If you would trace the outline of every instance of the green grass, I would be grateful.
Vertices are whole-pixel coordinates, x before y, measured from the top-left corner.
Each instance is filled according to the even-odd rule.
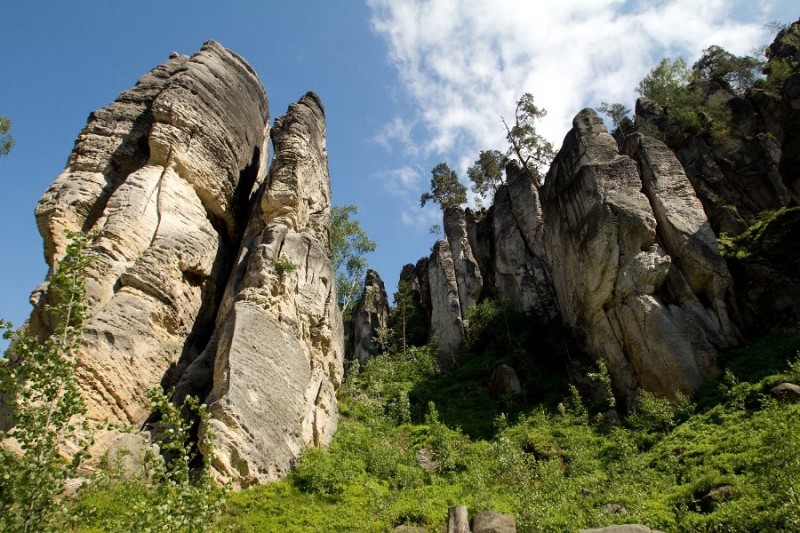
[[[786,378],[800,378],[800,363],[796,363],[800,338],[773,337],[723,355],[721,361],[728,371],[701,393],[700,403],[675,408],[664,400],[654,398],[648,412],[617,427],[595,423],[585,408],[567,395],[555,409],[551,402],[517,407],[516,417],[498,417],[504,405],[491,399],[482,383],[488,364],[480,358],[447,375],[436,376],[418,351],[416,363],[397,355],[371,361],[356,378],[349,381],[341,399],[344,415],[340,429],[328,451],[310,450],[296,471],[282,482],[232,495],[219,527],[240,531],[280,529],[290,531],[387,531],[400,524],[420,525],[430,531],[441,531],[450,505],[466,504],[472,514],[485,510],[514,513],[521,531],[576,531],[580,528],[635,522],[668,531],[800,531],[800,405],[777,405],[766,393],[766,388]],[[415,413],[412,423],[398,423],[390,405],[399,391],[411,392],[412,412],[429,412],[421,417]],[[416,454],[421,450],[433,459],[426,470],[417,463]],[[629,514],[610,514],[607,504],[623,505]],[[726,497],[715,501],[705,495],[721,486]],[[389,385],[389,375],[396,375],[395,385]],[[434,402],[433,415],[426,402]]]
[[[520,531],[569,531],[618,523],[640,523],[666,531],[800,531],[800,405],[779,405],[768,395],[768,388],[783,380],[800,381],[800,337],[770,337],[720,356],[725,373],[704,388],[692,404],[676,405],[652,396],[621,425],[602,424],[567,388],[557,397],[535,402],[525,393],[513,405],[490,398],[484,378],[492,362],[489,352],[476,357],[454,372],[437,375],[429,349],[417,347],[406,354],[380,355],[348,378],[340,393],[341,427],[328,449],[310,449],[286,480],[230,494],[213,531],[384,532],[402,524],[417,525],[428,531],[442,531],[450,506],[465,504],[472,515],[485,510],[514,513]],[[79,504],[93,509],[78,531],[100,531],[105,517],[138,499],[143,488],[117,485],[79,497]],[[612,514],[608,504],[623,505],[628,514]],[[726,496],[715,499],[706,496],[715,489]]]

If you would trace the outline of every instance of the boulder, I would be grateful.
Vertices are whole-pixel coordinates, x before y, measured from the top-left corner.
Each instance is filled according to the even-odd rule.
[[[476,514],[472,521],[472,533],[516,533],[516,522],[514,516],[510,514],[496,513],[486,511]]]
[[[770,394],[783,403],[800,403],[800,386],[793,383],[782,383],[770,389]]]
[[[502,398],[510,395],[522,393],[522,390],[519,378],[514,368],[506,364],[499,364],[493,368],[489,378],[489,390],[491,395],[495,398]]]

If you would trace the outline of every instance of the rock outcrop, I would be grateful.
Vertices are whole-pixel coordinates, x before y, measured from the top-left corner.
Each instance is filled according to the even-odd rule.
[[[549,265],[547,261],[544,242],[544,222],[538,193],[528,173],[513,162],[507,169],[507,186],[501,186],[495,195],[493,209],[494,270],[497,293],[503,299],[511,303],[520,311],[529,311],[545,323],[557,319],[559,313]]]
[[[377,342],[377,337],[380,329],[388,327],[389,315],[389,303],[384,284],[376,271],[368,269],[365,277],[363,293],[352,311],[349,327],[349,335],[347,340],[346,359],[359,362],[360,365],[364,365],[368,359],[379,353],[380,347]]]
[[[175,388],[176,402],[189,393],[198,395],[209,404],[218,439],[211,465],[219,478],[239,486],[276,478],[286,471],[306,444],[327,442],[335,431],[337,419],[335,392],[341,379],[343,343],[330,257],[330,198],[323,108],[317,96],[309,93],[277,120],[271,135],[276,151],[268,177],[266,165],[270,135],[266,94],[255,72],[243,59],[210,40],[193,57],[175,56],[141,78],[138,84],[107,107],[90,115],[64,170],[43,196],[35,212],[51,269],[65,254],[65,230],[93,232],[87,292],[89,318],[77,369],[90,417],[140,426],[148,416],[146,391],[154,387]],[[45,336],[51,327],[44,307],[49,295],[45,284],[31,296],[35,307],[28,327]]]
[[[420,290],[419,311],[428,311],[428,339],[436,338],[440,354],[439,363],[445,367],[459,364],[468,326],[468,312],[483,298],[491,297],[507,302],[519,311],[531,313],[536,321],[545,324],[558,321],[560,315],[544,244],[545,229],[538,192],[528,173],[514,163],[507,168],[507,184],[499,188],[489,209],[476,212],[455,207],[445,208],[443,220],[446,237],[434,245],[431,257],[423,259],[413,271],[410,264],[405,267],[400,279],[417,280],[421,266],[427,270],[427,282],[414,285]]]
[[[459,361],[459,351],[465,340],[465,326],[461,303],[459,297],[459,289],[456,269],[450,247],[447,240],[442,240],[435,243],[428,265],[428,278],[430,290],[431,313],[430,326],[431,336],[436,338],[439,351],[439,363],[445,367],[451,367]]]
[[[45,255],[51,267],[64,255],[64,229],[97,233],[89,249],[95,258],[87,273],[88,321],[78,372],[91,417],[140,425],[148,415],[145,391],[160,384],[170,388],[188,364],[204,349],[243,225],[251,188],[264,179],[269,129],[266,95],[256,74],[241,58],[210,41],[194,57],[175,57],[144,76],[133,89],[120,95],[116,102],[92,115],[77,141],[66,168],[42,197],[35,213],[45,244]],[[46,296],[40,291],[34,293],[36,308],[29,324],[35,329],[48,334],[50,325],[42,310]]]
[[[327,445],[336,430],[338,415],[335,393],[342,379],[343,339],[341,317],[336,305],[335,278],[330,258],[330,193],[323,107],[318,97],[310,92],[276,121],[271,133],[275,152],[268,179],[258,191],[236,263],[218,313],[214,342],[208,347],[216,352],[212,388],[207,401],[216,438],[212,466],[220,479],[243,486],[280,478],[308,444]]]
[[[630,149],[640,163],[618,152],[617,145],[593,110],[579,112],[545,181],[542,205],[547,226],[546,243],[557,294],[565,322],[584,339],[586,353],[605,359],[617,395],[629,399],[639,387],[665,395],[680,390],[690,393],[715,374],[716,349],[737,342],[725,310],[723,301],[731,280],[719,255],[699,204],[687,192],[691,189],[672,153],[656,140],[634,139]]]

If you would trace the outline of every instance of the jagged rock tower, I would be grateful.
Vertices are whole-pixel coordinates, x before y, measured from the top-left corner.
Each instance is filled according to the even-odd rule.
[[[35,212],[45,243],[45,256],[51,268],[65,255],[64,229],[94,233],[90,250],[95,258],[88,272],[89,321],[77,370],[91,417],[140,426],[147,419],[146,390],[159,386],[175,390],[176,400],[193,393],[208,402],[218,439],[210,465],[218,478],[240,487],[277,478],[285,472],[307,444],[329,442],[337,425],[336,391],[342,376],[343,341],[330,256],[330,193],[323,108],[318,96],[308,93],[270,128],[266,93],[253,69],[240,57],[210,40],[192,57],[175,55],[142,77],[134,88],[121,94],[114,103],[90,115],[63,172],[43,196]],[[46,336],[51,326],[43,307],[48,297],[46,284],[33,293],[35,309],[28,323],[32,330]],[[271,136],[275,152],[269,174],[266,161]]]

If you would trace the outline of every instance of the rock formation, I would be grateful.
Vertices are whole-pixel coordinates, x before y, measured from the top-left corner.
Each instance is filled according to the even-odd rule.
[[[381,328],[387,328],[389,319],[389,304],[384,284],[376,271],[368,268],[361,297],[353,309],[349,326],[349,336],[347,342],[346,359],[358,361],[363,366],[369,358],[379,353],[380,347],[377,342],[377,337]]]
[[[147,416],[145,391],[162,382],[169,388],[209,339],[206,331],[213,326],[214,312],[242,228],[250,190],[263,179],[269,129],[266,97],[258,77],[242,59],[210,41],[193,58],[175,57],[144,76],[132,90],[122,93],[114,104],[90,115],[63,172],[45,193],[36,209],[37,221],[45,242],[45,255],[51,267],[64,255],[65,229],[97,233],[90,248],[95,257],[88,273],[88,329],[78,371],[91,416],[139,425]],[[30,326],[48,331],[47,317],[41,312],[42,294],[37,292],[38,304]]]
[[[676,391],[692,392],[714,374],[716,349],[736,342],[722,300],[731,282],[699,205],[688,193],[689,185],[672,153],[657,141],[638,138],[632,151],[642,164],[617,152],[617,145],[593,110],[579,112],[546,178],[542,205],[547,226],[546,243],[559,302],[566,323],[584,339],[587,353],[605,359],[618,396],[629,397],[640,387],[665,395]]]
[[[219,440],[212,463],[218,478],[241,485],[273,479],[285,471],[307,443],[327,443],[336,428],[335,392],[341,378],[342,352],[341,319],[336,307],[329,246],[330,199],[323,109],[318,98],[310,93],[278,120],[272,132],[275,154],[268,180],[266,162],[270,134],[266,94],[256,74],[243,59],[214,42],[207,42],[193,57],[175,56],[146,75],[108,107],[91,114],[62,173],[44,195],[35,211],[50,269],[65,255],[64,229],[94,233],[87,287],[89,320],[78,367],[81,389],[91,417],[140,426],[148,416],[145,392],[154,387],[175,388],[176,399],[191,393],[207,399]],[[48,297],[45,284],[31,296],[35,309],[28,323],[32,330],[46,336],[51,326],[43,307]]]
[[[310,92],[276,121],[271,133],[275,152],[268,179],[255,196],[255,202],[226,292],[218,311],[215,337],[206,349],[215,351],[213,386],[207,400],[212,418],[210,423],[217,436],[212,465],[219,479],[244,485],[280,478],[308,444],[327,444],[335,433],[338,417],[335,393],[342,379],[343,339],[341,317],[336,305],[335,278],[330,258],[330,195],[323,109],[318,97]]]
[[[494,269],[497,292],[501,298],[513,304],[518,310],[531,311],[544,322],[557,319],[559,315],[558,307],[553,289],[552,278],[546,256],[544,241],[544,222],[538,193],[528,173],[513,162],[507,169],[507,185],[500,187],[495,196],[493,210]]]
[[[431,313],[430,327],[431,335],[436,338],[439,350],[439,361],[442,366],[449,367],[458,362],[459,351],[465,339],[465,326],[459,294],[458,280],[451,250],[447,240],[442,240],[435,243],[428,265],[428,276],[430,291]]]

